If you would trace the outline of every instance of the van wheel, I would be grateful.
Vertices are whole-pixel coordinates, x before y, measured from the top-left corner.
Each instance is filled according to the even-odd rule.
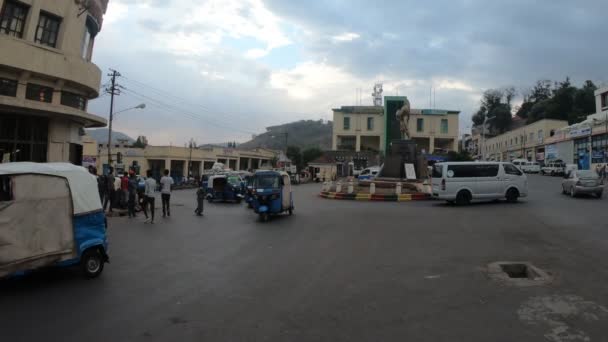
[[[519,195],[518,189],[512,188],[507,191],[506,198],[507,202],[512,203],[513,203],[517,202]]]
[[[98,277],[102,273],[104,266],[104,258],[98,248],[92,248],[85,251],[81,257],[80,265],[82,273],[85,277],[90,279]]]
[[[460,190],[462,191],[458,192],[456,199],[456,204],[459,205],[466,205],[470,204],[472,197],[470,192],[466,190]]]
[[[551,171],[550,176],[555,176],[555,171]]]

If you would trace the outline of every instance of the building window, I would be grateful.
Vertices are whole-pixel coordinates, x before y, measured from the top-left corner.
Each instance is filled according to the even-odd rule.
[[[543,134],[543,130],[539,130],[538,133],[538,142],[541,143],[542,143],[544,138]]]
[[[26,18],[29,8],[28,6],[17,1],[6,0],[0,14],[0,32],[6,34],[10,36],[14,36],[19,38],[23,37],[24,26]]]
[[[417,121],[417,132],[423,132],[424,130],[424,119],[422,118],[418,118]]]
[[[515,137],[515,143],[517,146],[518,142],[518,137]]]
[[[343,129],[345,130],[349,130],[350,128],[350,117],[344,117],[343,120]]]
[[[446,119],[441,119],[441,123],[440,130],[441,134],[448,134],[448,120]]]
[[[374,128],[374,118],[372,117],[368,117],[367,120],[367,129],[368,131],[372,131]]]
[[[35,84],[29,83],[28,82],[26,90],[26,99],[37,101],[50,103],[52,102],[53,88]]]
[[[91,61],[92,50],[94,42],[94,38],[98,32],[98,26],[96,22],[92,17],[88,16],[86,22],[85,30],[81,50],[81,54],[82,58],[88,61]]]
[[[15,80],[0,78],[0,95],[7,96],[16,97],[17,89],[18,82]]]
[[[56,46],[59,29],[61,21],[61,18],[46,12],[41,12],[39,18],[38,24],[35,37],[35,42],[55,48]]]
[[[24,116],[23,115],[15,116],[7,115],[3,114],[0,118],[0,156],[7,154],[10,161],[22,161],[47,162],[48,132],[48,120],[42,117]]]
[[[61,104],[67,106],[75,108],[83,111],[86,110],[87,101],[85,97],[80,95],[68,92],[62,91],[61,94]]]
[[[603,108],[608,107],[608,92],[607,92],[600,95],[601,101],[601,107]]]

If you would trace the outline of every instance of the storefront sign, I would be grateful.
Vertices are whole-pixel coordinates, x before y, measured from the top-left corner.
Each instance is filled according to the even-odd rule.
[[[545,148],[545,157],[549,160],[557,159],[558,157],[557,146],[554,144],[550,145],[547,145]]]
[[[591,133],[591,127],[582,127],[584,128],[571,129],[569,132],[569,137],[572,138],[584,136],[589,136]]]
[[[82,165],[83,167],[96,166],[96,157],[92,156],[83,156],[82,159]]]

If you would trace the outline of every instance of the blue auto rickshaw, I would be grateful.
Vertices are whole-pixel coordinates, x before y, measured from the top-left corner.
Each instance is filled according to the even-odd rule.
[[[228,201],[240,203],[244,197],[243,193],[242,180],[239,175],[234,174],[232,175],[220,174],[209,176],[207,188],[207,193],[206,195],[209,202],[218,201],[226,202]]]
[[[92,278],[99,276],[104,268],[104,263],[108,262],[106,233],[107,223],[97,189],[97,179],[84,168],[67,163],[37,163],[22,162],[14,163],[0,164],[0,278],[21,275],[36,269],[53,266],[65,267],[70,266],[79,266],[85,277]]]
[[[254,194],[252,203],[255,213],[259,214],[261,221],[266,222],[269,218],[269,216],[287,212],[292,215],[294,210],[293,199],[291,188],[290,177],[286,172],[280,171],[259,171],[254,174],[253,187]]]

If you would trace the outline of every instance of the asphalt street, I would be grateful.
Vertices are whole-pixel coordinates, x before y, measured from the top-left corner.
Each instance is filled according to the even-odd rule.
[[[0,341],[448,341],[608,341],[608,199],[572,198],[560,194],[560,178],[529,176],[530,196],[519,203],[478,203],[464,208],[433,201],[393,203],[330,200],[318,198],[319,184],[294,186],[295,215],[276,217],[264,224],[242,204],[206,204],[204,217],[194,216],[195,194],[193,190],[174,191],[172,217],[158,218],[154,225],[144,224],[143,218],[129,219],[125,217],[109,219],[110,261],[100,279],[84,280],[74,271],[45,272],[17,279],[0,281]],[[484,269],[489,262],[506,261],[529,261],[555,277],[549,285],[522,287],[490,280]]]

